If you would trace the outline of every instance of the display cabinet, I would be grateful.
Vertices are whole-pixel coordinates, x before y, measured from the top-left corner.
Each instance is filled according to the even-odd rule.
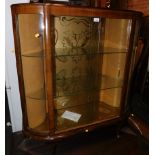
[[[127,98],[135,48],[138,34],[139,20],[142,15],[140,12],[130,11],[120,11],[104,9],[84,7],[75,7],[63,5],[49,4],[43,4],[16,4],[11,6],[12,12],[13,26],[15,46],[17,67],[23,117],[23,130],[26,135],[37,139],[52,140],[81,132],[87,132],[101,126],[109,125],[112,123],[117,123],[122,120],[125,113],[125,106]]]

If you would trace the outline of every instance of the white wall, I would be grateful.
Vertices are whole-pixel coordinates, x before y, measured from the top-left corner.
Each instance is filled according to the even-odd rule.
[[[18,85],[18,81],[16,67],[16,63],[14,49],[13,31],[12,28],[12,21],[10,5],[12,4],[21,3],[25,3],[30,1],[28,0],[6,0],[5,3],[5,42],[5,63],[6,69],[5,67],[6,74],[5,72],[6,82],[6,88],[10,88],[12,89],[7,89],[7,92],[9,105],[11,120],[13,132],[19,131],[22,130],[22,114],[20,102],[19,90]]]

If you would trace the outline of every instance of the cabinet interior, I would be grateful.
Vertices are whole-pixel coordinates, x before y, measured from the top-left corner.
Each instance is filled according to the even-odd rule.
[[[128,50],[131,25],[131,20],[127,19],[115,19],[95,17],[85,17],[63,16],[51,16],[51,20],[54,24],[54,31],[51,32],[51,36],[55,38],[54,57],[53,61],[55,73],[53,74],[54,78],[54,108],[55,122],[55,130],[59,131],[100,121],[108,120],[119,117],[120,113],[122,88],[124,80],[124,72]],[[18,18],[21,54],[26,101],[28,119],[29,127],[38,131],[48,131],[49,129],[47,116],[49,109],[47,108],[45,78],[45,69],[44,62],[46,54],[44,50],[44,35],[43,31],[44,29],[43,16],[38,14],[19,14]],[[64,112],[71,112],[65,118],[64,116]],[[81,117],[78,119],[73,117]]]

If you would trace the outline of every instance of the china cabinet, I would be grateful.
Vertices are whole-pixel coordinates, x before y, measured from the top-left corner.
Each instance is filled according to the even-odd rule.
[[[23,116],[23,130],[26,135],[37,139],[48,140],[52,140],[81,132],[87,132],[101,126],[109,125],[121,121],[124,116],[130,77],[132,70],[133,59],[138,33],[139,25],[139,21],[142,15],[140,12],[130,11],[123,11],[86,7],[76,7],[58,4],[42,3],[32,3],[28,4],[16,4],[11,6],[12,12],[13,26],[17,68]]]

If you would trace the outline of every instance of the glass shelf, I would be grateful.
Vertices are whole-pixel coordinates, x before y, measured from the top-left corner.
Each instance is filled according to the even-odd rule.
[[[54,96],[59,97],[68,96],[80,94],[81,92],[86,91],[91,92],[89,91],[102,90],[107,89],[118,88],[122,87],[123,81],[119,79],[115,79],[107,76],[96,76],[92,77],[88,76],[83,76],[81,77],[75,77],[71,78],[57,79],[56,82],[56,95]]]
[[[45,91],[45,89],[43,88],[41,89],[31,93],[26,94],[26,97],[29,98],[39,100],[45,100],[45,94],[46,96]]]
[[[23,57],[32,57],[36,58],[40,57],[44,57],[44,55],[43,51],[37,51],[39,52],[34,52],[28,53],[24,52],[27,54],[22,54]]]
[[[68,56],[73,56],[88,55],[104,54],[114,54],[127,53],[127,49],[119,49],[107,47],[105,48],[101,51],[99,51],[96,49],[88,49],[90,50],[83,48],[76,48],[70,49],[72,48],[68,49],[70,48],[65,49],[61,48],[56,48],[55,51],[56,51],[55,53],[55,57]],[[45,56],[43,52],[44,51],[40,51],[38,52],[32,52],[27,54],[26,52],[26,54],[22,54],[23,57],[43,57]]]
[[[56,120],[55,118],[56,124],[56,130],[59,131],[71,128],[73,128],[77,126],[86,125],[90,123],[93,123],[97,121],[104,121],[112,119],[119,117],[120,111],[120,109],[119,108],[115,108],[106,104],[107,103],[101,102],[95,102],[93,103],[80,105],[69,108],[64,109],[56,111]],[[66,111],[73,112],[71,113],[77,114],[81,116],[79,120],[77,121],[76,122],[69,119],[63,118],[63,116],[62,116]],[[70,117],[72,117],[71,115]]]
[[[39,132],[48,132],[49,130],[49,123],[47,117],[46,117],[44,121],[39,125],[36,127],[32,129]]]
[[[56,89],[57,91],[57,93],[56,98],[60,98],[66,96],[75,96],[79,95],[80,99],[81,98],[87,94],[85,91],[88,91],[88,94],[90,94],[90,92],[94,92],[92,93],[94,94],[96,90],[103,90],[117,88],[121,88],[122,86],[122,80],[114,79],[106,76],[102,76],[101,78],[102,80],[100,81],[102,81],[100,86],[95,83],[96,82],[92,83],[94,80],[95,82],[94,78],[90,79],[90,78],[86,77],[82,77],[70,78],[61,80],[57,80],[57,87],[60,86],[60,87]],[[43,88],[41,89],[31,93],[26,94],[26,97],[29,98],[39,100],[45,100],[45,91]],[[71,86],[73,80],[76,85]],[[85,82],[87,79],[88,78],[89,82],[87,81],[88,83],[87,85]],[[66,90],[62,89],[65,87],[67,87]],[[60,85],[64,85],[64,87],[63,86],[61,87]],[[84,83],[86,84],[82,85],[82,83]],[[77,86],[77,90],[76,87],[76,86]]]
[[[65,49],[61,48],[56,48],[55,51],[55,57],[70,56],[76,56],[85,55],[83,56],[87,55],[106,54],[114,54],[127,53],[127,49],[120,49],[114,48],[106,47],[101,51],[100,51],[97,49],[90,48],[92,49],[86,48],[88,49],[84,48],[63,48]]]

